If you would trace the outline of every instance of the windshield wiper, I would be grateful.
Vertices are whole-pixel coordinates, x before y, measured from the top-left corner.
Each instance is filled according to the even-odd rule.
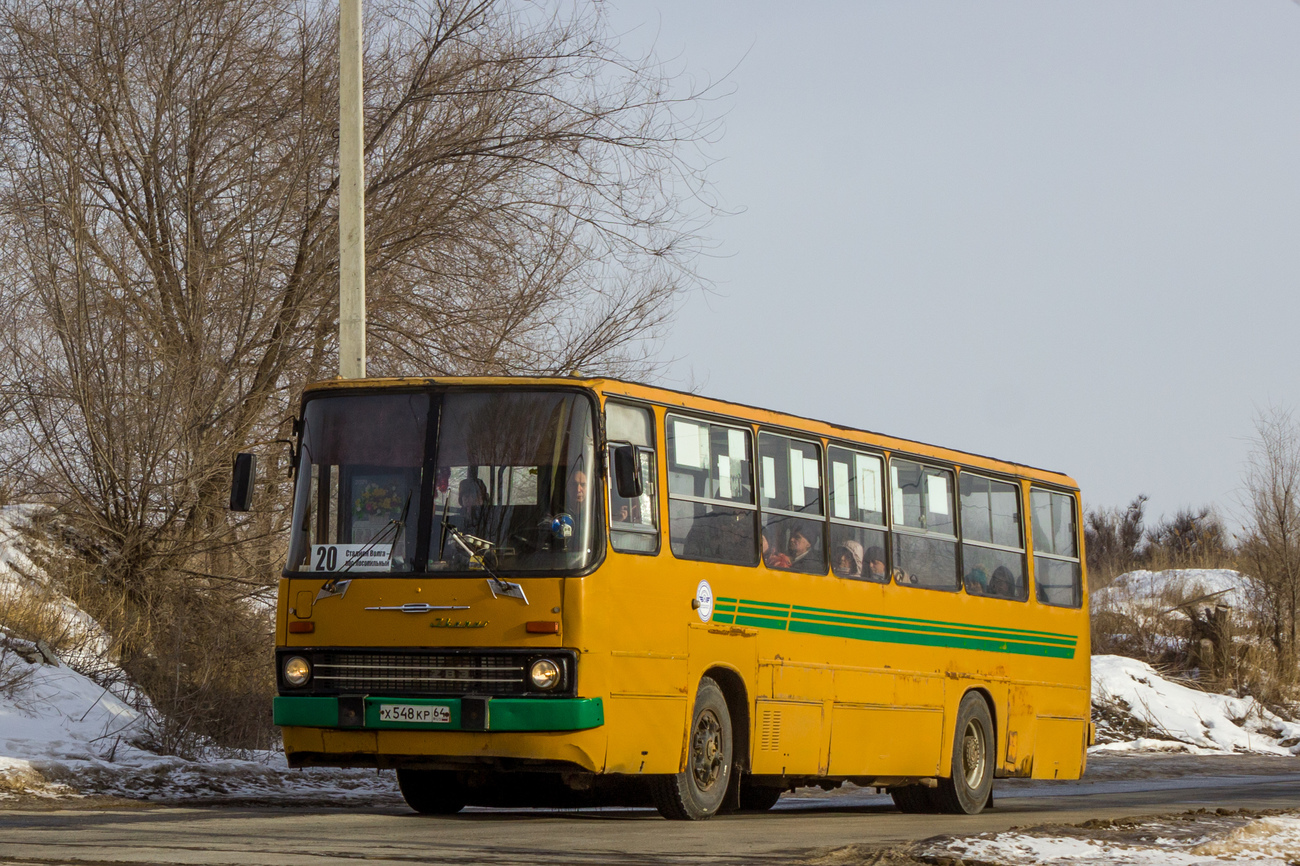
[[[487,582],[494,599],[500,595],[520,599],[527,605],[528,600],[521,584],[502,579],[487,565],[486,556],[496,546],[493,542],[467,534],[448,522],[444,516],[443,530],[469,557],[471,569],[476,566],[488,572]]]

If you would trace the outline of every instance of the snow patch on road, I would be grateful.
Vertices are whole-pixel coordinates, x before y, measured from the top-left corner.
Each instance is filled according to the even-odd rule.
[[[1144,842],[1125,842],[1083,833],[1074,835],[1062,828],[1039,832],[1011,832],[941,840],[927,847],[923,853],[930,858],[945,857],[1010,866],[1036,866],[1041,863],[1082,864],[1089,866],[1206,866],[1228,862],[1246,862],[1287,866],[1300,860],[1300,814],[1259,818],[1232,829],[1215,828],[1204,834],[1161,834],[1166,829],[1156,822],[1138,826],[1122,834],[1123,838],[1146,837]]]

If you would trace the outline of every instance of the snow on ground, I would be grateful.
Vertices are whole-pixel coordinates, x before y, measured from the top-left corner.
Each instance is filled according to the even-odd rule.
[[[1122,574],[1106,587],[1091,593],[1090,605],[1094,613],[1104,609],[1153,611],[1157,609],[1166,610],[1173,604],[1210,596],[1206,603],[1222,603],[1238,610],[1249,608],[1249,579],[1238,571],[1226,569],[1171,569],[1157,572],[1138,570]]]
[[[94,619],[49,585],[48,579],[15,541],[21,523],[29,518],[32,510],[19,506],[0,509],[0,800],[24,796],[51,797],[111,795],[162,801],[199,800],[396,804],[401,801],[391,771],[326,769],[291,770],[281,753],[255,753],[248,758],[193,761],[153,753],[140,745],[148,740],[150,705],[113,661],[110,638]],[[49,628],[61,634],[60,644],[71,648],[61,660],[49,649],[14,637],[4,624],[32,614],[34,604]]]
[[[259,753],[250,760],[189,761],[175,756],[159,756],[140,747],[133,741],[145,734],[146,717],[65,664],[51,665],[38,660],[29,664],[29,675],[12,698],[0,697],[0,799],[23,795],[54,797],[96,794],[164,801],[205,800],[300,802],[396,805],[400,800],[392,773],[369,770],[289,769],[280,753]]]
[[[1091,866],[1195,866],[1239,862],[1285,866],[1300,861],[1300,813],[1238,820],[1198,822],[1188,827],[1184,821],[1150,821],[1116,831],[1089,832],[1084,828],[1057,828],[944,839],[931,844],[921,853],[928,858],[951,858],[1010,866],[1036,866],[1041,863],[1084,864]]]
[[[1146,750],[1167,750],[1178,746],[1207,754],[1229,752],[1256,752],[1283,755],[1300,755],[1300,724],[1279,718],[1252,698],[1239,698],[1205,692],[1165,679],[1150,664],[1121,656],[1099,655],[1092,658],[1092,690],[1094,707],[1117,707],[1150,731],[1151,736],[1096,746],[1093,751]]]

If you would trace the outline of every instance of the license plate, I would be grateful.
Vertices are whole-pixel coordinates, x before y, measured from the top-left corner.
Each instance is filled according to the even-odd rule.
[[[380,705],[379,710],[379,720],[385,722],[405,722],[439,724],[450,724],[450,710],[449,706],[427,705]]]

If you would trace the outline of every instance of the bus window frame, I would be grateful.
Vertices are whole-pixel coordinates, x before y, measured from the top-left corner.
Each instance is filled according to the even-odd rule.
[[[725,565],[741,568],[757,568],[762,561],[759,543],[759,503],[760,492],[757,486],[757,473],[754,459],[757,455],[757,439],[755,425],[742,420],[696,412],[675,410],[669,406],[663,417],[664,468],[663,507],[667,510],[668,518],[663,529],[669,540],[668,549],[674,559],[685,562],[700,562]],[[668,452],[668,426],[674,419],[678,419],[743,431],[749,436],[750,458],[749,478],[752,502],[747,504],[724,499],[675,494],[671,491],[671,456]],[[672,548],[671,501],[675,500],[707,505],[716,505],[750,512],[753,529],[753,547],[754,561],[750,564],[699,558],[680,555]],[[706,466],[705,472],[712,472]]]
[[[765,567],[782,573],[818,575],[824,576],[830,572],[828,541],[829,490],[826,474],[826,461],[827,445],[819,438],[807,438],[810,434],[803,430],[797,435],[785,432],[783,428],[774,428],[758,425],[755,437],[755,457],[753,470],[755,477],[755,502],[758,508],[758,530],[760,534],[766,530],[763,518],[765,514],[774,514],[783,517],[819,522],[823,525],[819,541],[821,547],[823,570],[819,572],[780,568]],[[776,508],[765,508],[762,503],[761,435],[766,434],[814,446],[817,450],[819,469],[819,487],[821,514],[811,514]],[[761,539],[758,546],[761,552]]]
[[[851,583],[868,583],[884,586],[893,584],[892,557],[892,546],[890,535],[891,498],[889,494],[889,453],[883,450],[877,451],[861,444],[829,439],[825,443],[826,504],[827,544],[829,550],[829,527],[837,525],[879,531],[884,537],[885,573],[888,579],[882,582],[846,578],[836,574],[832,564],[828,561],[831,575]],[[853,454],[879,458],[882,471],[880,482],[882,524],[878,525],[844,518],[833,517],[833,505],[830,500],[831,494],[830,452],[833,447]],[[862,567],[864,575],[868,564],[864,560]],[[835,551],[829,551],[829,555],[834,556]]]
[[[1087,584],[1082,553],[1080,506],[1077,491],[1049,486],[1035,481],[1030,483],[1028,500],[1030,508],[1026,539],[1032,551],[1032,559],[1039,557],[1050,560],[1077,564],[1079,573],[1078,604],[1055,604],[1038,597],[1038,573],[1035,565],[1033,576],[1033,596],[1037,604],[1056,609],[1069,610],[1080,610],[1085,608],[1087,603]],[[1076,555],[1072,557],[1060,555],[1053,552],[1040,552],[1033,544],[1033,530],[1032,497],[1034,491],[1064,496],[1070,500],[1073,519],[1073,538]]]
[[[1029,562],[1033,555],[1029,546],[1031,532],[1027,530],[1025,517],[1028,503],[1023,486],[1019,480],[977,470],[968,470],[957,466],[956,491],[958,518],[957,523],[959,534],[958,565],[962,575],[962,592],[973,597],[986,598],[1026,604],[1034,594],[1036,587],[1031,587],[1030,582],[1031,575]],[[1019,508],[1019,531],[1022,547],[1014,548],[992,542],[969,540],[965,537],[965,528],[962,521],[960,482],[965,475],[1011,486],[1015,489]],[[967,543],[976,547],[1021,555],[1024,562],[1025,598],[985,595],[973,595],[965,589],[965,565],[964,548]]]
[[[606,438],[603,448],[606,480],[605,488],[607,527],[607,538],[611,549],[620,554],[657,557],[662,549],[662,537],[664,533],[660,514],[662,489],[659,483],[657,459],[659,452],[655,413],[652,405],[612,396],[606,398],[605,403],[601,408],[601,432],[605,435],[608,406],[612,403],[617,406],[644,411],[649,414],[649,445],[643,445],[624,440]],[[651,466],[654,477],[650,480],[655,486],[656,494],[652,509],[654,524],[650,528],[633,524],[620,524],[616,527],[613,519],[614,475],[610,461],[610,448],[622,445],[632,446],[638,459],[643,452],[651,455]],[[653,550],[640,550],[626,549],[615,546],[614,534],[623,532],[648,536],[653,535],[656,541]]]
[[[959,494],[957,484],[959,466],[955,464],[943,465],[926,458],[920,458],[904,453],[889,453],[886,465],[886,489],[889,508],[885,515],[888,525],[890,562],[888,566],[892,584],[909,588],[952,593],[964,593],[964,577],[962,573]],[[952,534],[894,523],[892,467],[896,459],[917,465],[924,469],[930,469],[948,473],[950,481],[950,506],[953,511]],[[898,579],[902,569],[895,569],[893,534],[952,542],[954,546],[954,561],[957,569],[953,587],[901,583]]]

